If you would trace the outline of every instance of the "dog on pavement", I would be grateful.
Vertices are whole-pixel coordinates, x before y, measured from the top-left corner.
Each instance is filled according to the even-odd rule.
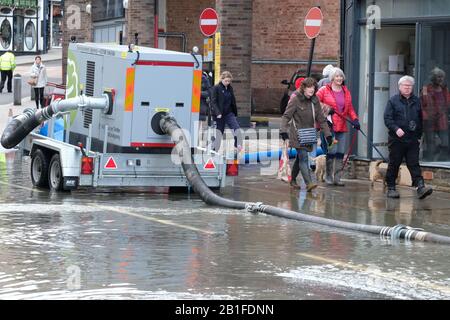
[[[371,187],[375,186],[374,185],[374,182],[378,180],[382,180],[384,189],[388,188],[385,180],[386,176],[387,168],[383,168],[379,166],[384,162],[382,160],[378,160],[375,164],[375,169],[373,174],[371,178]],[[398,176],[397,176],[396,180],[396,184],[398,184],[400,180],[401,174],[401,168],[399,168]]]
[[[320,155],[312,159],[313,161],[314,159],[316,167],[315,172],[316,178],[318,182],[324,182],[324,177],[326,169],[326,155],[322,154],[324,155]]]

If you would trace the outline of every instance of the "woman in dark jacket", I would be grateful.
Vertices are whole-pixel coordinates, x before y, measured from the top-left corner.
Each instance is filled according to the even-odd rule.
[[[316,88],[316,81],[311,78],[306,78],[298,89],[292,94],[287,106],[286,110],[282,117],[280,134],[283,140],[289,139],[289,146],[297,149],[297,156],[292,169],[292,174],[291,187],[298,189],[300,188],[296,181],[299,172],[301,172],[302,176],[307,187],[308,192],[318,186],[312,182],[310,171],[308,164],[308,152],[312,151],[312,145],[308,146],[301,146],[297,136],[297,129],[308,128],[314,128],[316,121],[324,133],[328,144],[332,145],[332,137],[325,117],[322,111],[321,105],[315,94]]]
[[[217,124],[217,128],[223,136],[226,124],[233,130],[234,136],[234,144],[235,148],[240,148],[240,144],[238,147],[238,135],[240,135],[240,127],[237,121],[237,110],[236,101],[233,89],[231,85],[232,77],[231,73],[227,71],[223,71],[220,77],[220,82],[213,87],[211,101],[214,114],[214,119]],[[221,137],[218,137],[215,148],[216,152],[220,147]]]

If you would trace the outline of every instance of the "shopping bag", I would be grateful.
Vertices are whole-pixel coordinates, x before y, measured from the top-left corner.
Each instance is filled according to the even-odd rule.
[[[282,152],[281,157],[279,162],[278,179],[279,179],[286,182],[290,182],[291,180],[291,170],[289,162],[288,149],[288,140],[285,140],[282,147]]]

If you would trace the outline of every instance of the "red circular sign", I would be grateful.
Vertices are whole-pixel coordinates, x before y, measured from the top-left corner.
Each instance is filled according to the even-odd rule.
[[[200,16],[199,23],[201,32],[202,32],[204,36],[209,37],[213,35],[217,32],[219,24],[219,18],[217,13],[214,9],[210,8],[205,8],[207,9],[204,9]]]
[[[310,39],[316,38],[319,35],[321,27],[323,22],[323,18],[322,11],[317,7],[312,7],[308,12],[305,18],[304,29],[306,36]]]

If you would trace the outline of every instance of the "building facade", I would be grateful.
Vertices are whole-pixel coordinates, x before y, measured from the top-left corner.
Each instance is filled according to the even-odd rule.
[[[387,131],[384,125],[383,112],[389,97],[398,92],[398,79],[405,75],[411,75],[416,79],[415,94],[421,98],[424,114],[424,134],[421,150],[421,160],[423,165],[438,167],[450,167],[449,141],[450,137],[450,119],[449,115],[450,99],[447,86],[450,69],[450,0],[429,1],[413,0],[366,0],[352,1],[348,0],[343,2],[346,7],[345,22],[345,65],[348,81],[361,122],[361,127],[386,158],[388,153],[387,144]],[[361,159],[373,159],[380,158],[377,152],[366,139],[358,139],[357,155]]]

